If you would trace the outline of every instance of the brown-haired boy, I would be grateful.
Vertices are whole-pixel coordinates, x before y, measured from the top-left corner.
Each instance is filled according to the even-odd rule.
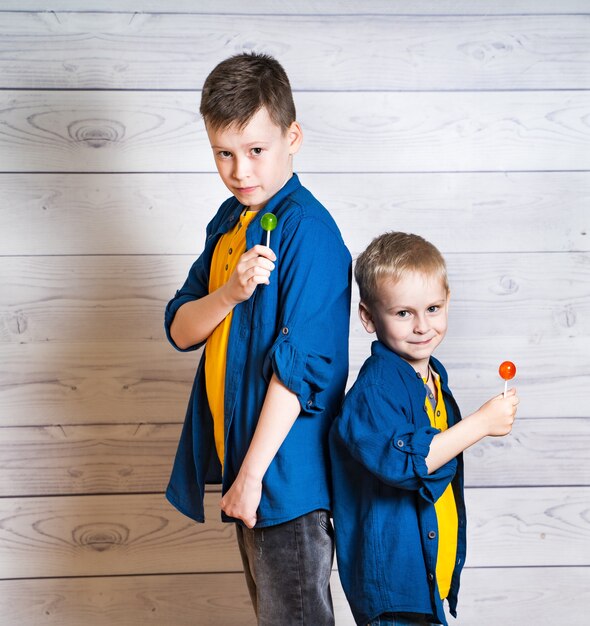
[[[486,436],[500,436],[510,433],[518,402],[514,389],[485,403],[479,410],[462,420],[448,385],[446,370],[432,354],[446,334],[450,292],[444,259],[434,246],[417,235],[395,232],[377,237],[357,259],[354,273],[360,289],[360,317],[366,331],[377,334],[370,357],[366,360],[330,432],[330,448],[333,467],[333,512],[340,579],[358,625],[378,626],[447,624],[441,600],[448,599],[451,614],[455,615],[460,574],[465,558],[465,518],[462,451]]]
[[[208,225],[204,249],[166,310],[166,331],[171,342],[178,350],[194,350],[206,342],[204,355],[199,365],[167,494],[172,504],[193,519],[204,522],[203,501],[205,482],[222,482],[222,520],[235,523],[248,586],[259,624],[307,624],[315,626],[334,624],[329,582],[333,553],[327,456],[327,431],[341,403],[348,370],[348,338],[350,295],[350,255],[331,216],[293,174],[293,157],[303,142],[288,79],[277,60],[262,54],[239,54],[219,64],[208,77],[203,88],[201,110],[219,174],[232,194]],[[260,218],[269,211],[277,216],[278,224],[267,248]]]

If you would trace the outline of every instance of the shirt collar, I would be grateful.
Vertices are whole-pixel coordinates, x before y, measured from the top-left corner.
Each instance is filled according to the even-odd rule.
[[[379,340],[375,340],[371,346],[371,351],[372,355],[384,358],[393,366],[404,375],[414,379],[422,385],[423,384],[421,375],[415,371],[413,367]],[[446,370],[438,360],[431,356],[430,359],[430,365],[433,369],[440,377],[442,387],[446,387],[448,381]]]

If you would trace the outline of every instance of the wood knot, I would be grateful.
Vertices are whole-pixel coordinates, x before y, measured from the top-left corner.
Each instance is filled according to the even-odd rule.
[[[124,138],[125,132],[125,128],[123,124],[114,120],[102,119],[86,119],[72,122],[68,127],[68,135],[75,141],[89,146],[96,149],[100,148],[108,144],[119,142]]]
[[[513,294],[519,291],[519,285],[514,279],[509,276],[502,276],[500,280],[500,285],[503,293],[508,294]]]
[[[127,544],[129,537],[129,529],[122,525],[114,523],[93,523],[79,526],[73,530],[73,539],[76,544],[99,552],[103,552],[117,546]]]

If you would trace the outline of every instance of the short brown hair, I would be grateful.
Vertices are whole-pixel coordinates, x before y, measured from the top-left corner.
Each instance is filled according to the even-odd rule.
[[[445,260],[440,252],[435,246],[418,235],[399,232],[388,232],[374,239],[365,250],[357,258],[354,272],[356,281],[359,287],[361,300],[366,304],[371,305],[377,300],[380,279],[386,278],[396,282],[407,272],[417,272],[440,278],[448,294],[449,287]]]
[[[290,84],[286,72],[277,60],[268,55],[254,52],[235,55],[219,63],[211,72],[205,81],[202,92],[200,111],[207,126],[215,131],[234,125],[242,129],[261,108],[265,107],[271,120],[285,132],[297,118]]]

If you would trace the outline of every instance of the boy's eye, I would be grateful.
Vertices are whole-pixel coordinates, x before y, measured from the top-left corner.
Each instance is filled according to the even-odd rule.
[[[403,310],[396,313],[396,314],[398,317],[403,319],[406,318],[410,315],[410,312],[406,310]]]
[[[222,150],[218,153],[220,157],[225,158],[229,158],[232,156],[231,152],[223,150]]]
[[[255,155],[259,155],[262,153],[263,149],[259,147],[254,147],[256,148],[252,148],[251,153]]]
[[[431,313],[435,313],[439,310],[439,306],[438,305],[435,305],[428,307],[427,312]]]

